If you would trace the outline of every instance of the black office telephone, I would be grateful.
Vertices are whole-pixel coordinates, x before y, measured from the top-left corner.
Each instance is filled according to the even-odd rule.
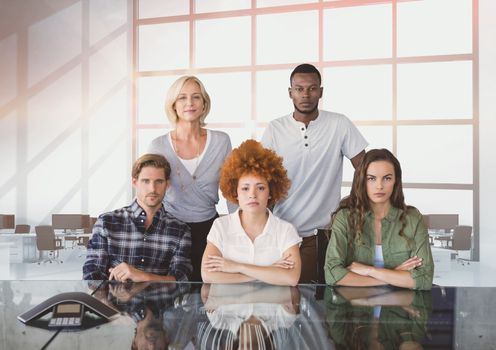
[[[73,302],[67,303],[64,302],[56,305],[53,307],[52,316],[48,325],[50,328],[71,327],[79,327],[81,326],[84,313],[84,305],[82,304]]]
[[[82,292],[70,292],[68,293],[62,293],[48,299],[27,311],[17,317],[22,323],[28,323],[43,316],[52,311],[52,317],[47,327],[51,328],[76,327],[81,327],[83,322],[83,317],[86,310],[94,313],[108,321],[120,312],[104,304],[90,295]]]

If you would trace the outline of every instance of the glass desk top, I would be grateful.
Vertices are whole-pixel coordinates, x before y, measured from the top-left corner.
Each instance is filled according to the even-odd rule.
[[[231,285],[213,285],[194,283],[104,283],[91,285],[83,281],[0,281],[0,349],[256,349],[454,349],[495,349],[496,303],[492,301],[496,288],[435,287],[430,291],[413,291],[388,287],[360,288],[341,287],[337,288],[313,285],[300,285],[296,287],[284,287],[255,283]],[[38,325],[25,325],[16,319],[17,315],[48,298],[62,292],[84,291],[120,311],[120,315],[111,322],[87,324],[84,330],[76,329],[51,330]]]

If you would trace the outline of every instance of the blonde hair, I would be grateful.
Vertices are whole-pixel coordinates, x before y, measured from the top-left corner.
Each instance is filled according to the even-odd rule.
[[[200,126],[205,126],[205,121],[206,117],[210,111],[211,103],[210,97],[201,81],[195,76],[182,76],[175,81],[171,86],[166,94],[165,109],[166,114],[169,120],[172,124],[176,124],[178,119],[179,118],[175,109],[175,104],[180,93],[185,84],[192,81],[198,84],[202,98],[203,98],[204,108],[203,112],[200,118]]]

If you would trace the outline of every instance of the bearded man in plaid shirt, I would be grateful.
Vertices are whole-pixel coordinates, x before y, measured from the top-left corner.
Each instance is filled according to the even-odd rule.
[[[100,215],[93,228],[93,234],[88,243],[87,257],[83,267],[83,280],[108,280],[141,282],[146,281],[187,281],[192,269],[190,258],[191,235],[189,226],[165,211],[162,202],[169,184],[171,168],[169,163],[163,156],[154,154],[145,154],[134,163],[132,171],[132,184],[136,191],[136,198],[131,205]]]

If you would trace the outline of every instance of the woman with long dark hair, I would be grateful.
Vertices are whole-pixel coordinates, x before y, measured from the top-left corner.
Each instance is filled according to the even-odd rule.
[[[431,289],[434,266],[427,231],[422,221],[422,216],[416,208],[405,204],[402,186],[402,175],[400,163],[392,153],[386,149],[375,149],[367,152],[355,172],[350,195],[341,200],[339,207],[332,216],[331,225],[331,234],[324,267],[326,283],[333,285],[360,286],[391,285],[414,289]]]

